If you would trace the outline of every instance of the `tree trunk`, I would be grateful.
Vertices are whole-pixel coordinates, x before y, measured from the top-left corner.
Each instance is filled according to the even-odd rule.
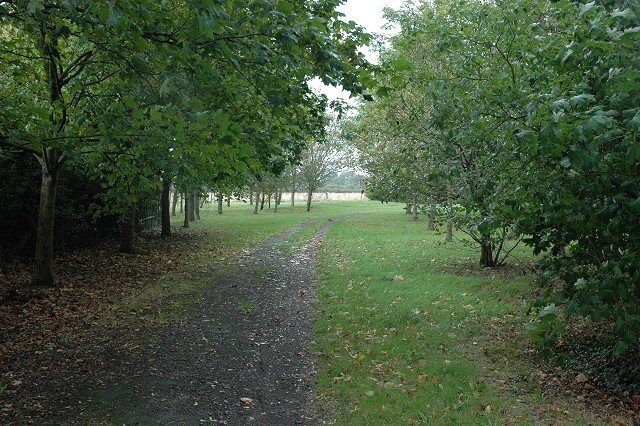
[[[178,201],[179,193],[177,187],[176,187],[173,194],[172,213],[171,215],[175,217],[176,215],[176,208]]]
[[[171,180],[163,180],[163,187],[161,199],[161,237],[171,237],[171,226],[170,203],[170,194]],[[174,204],[174,216],[175,214],[175,202]]]
[[[451,242],[453,237],[453,201],[451,197],[452,196],[448,196],[447,201],[447,229],[446,233],[445,242]]]
[[[417,198],[417,194],[414,193],[413,198],[413,220],[416,221],[418,220],[418,209]]]
[[[260,209],[261,210],[263,210],[265,205],[266,197],[265,192],[262,192],[261,196]]]
[[[189,194],[185,192],[184,201],[184,205],[185,203],[184,210],[184,222],[183,227],[185,228],[189,228],[190,226],[190,216],[189,212],[190,208],[189,204]]]
[[[271,202],[273,194],[274,193],[270,193],[268,196],[268,208],[270,211],[271,207]]]
[[[278,207],[281,203],[283,194],[282,188],[278,193],[277,201],[277,205]]]
[[[306,210],[308,212],[310,211],[311,207],[313,192],[310,188],[307,193],[307,197]]]
[[[296,172],[295,167],[292,172],[291,192],[291,206],[294,207],[295,205],[296,184]]]
[[[249,199],[250,201],[250,205],[253,206],[254,204],[254,197],[253,199],[254,194],[253,190],[251,190],[249,195],[250,195]]]
[[[135,241],[134,243],[135,231],[136,207],[134,205],[129,207],[125,221],[121,225],[121,234],[119,252],[122,253],[133,253],[135,250]]]
[[[231,195],[227,196],[226,201],[227,207],[230,207],[231,205],[231,196],[229,196]]]
[[[430,230],[435,230],[436,228],[436,224],[435,226],[436,220],[436,206],[434,202],[430,203],[429,217],[428,228]]]
[[[405,208],[406,214],[411,214],[411,205],[410,194],[407,193],[405,196],[406,207]]]
[[[259,205],[260,193],[260,188],[258,185],[255,192],[255,199],[254,210],[254,214],[258,214]],[[253,201],[253,198],[252,199]]]
[[[281,191],[280,193],[277,189],[275,195],[274,209],[274,213],[277,213],[278,211],[279,201],[278,201],[281,196]]]
[[[484,234],[481,238],[481,251],[480,264],[485,267],[494,267],[495,263],[493,257],[493,252],[492,245],[490,240],[490,236]]]
[[[42,173],[36,243],[35,262],[31,284],[37,286],[46,286],[50,287],[54,285],[53,274],[53,262],[55,211],[55,207],[59,173],[58,157],[59,152],[44,148],[49,151],[48,158],[50,162],[56,161],[49,168],[44,162],[42,158]]]
[[[197,193],[194,192],[193,195],[193,205],[194,219],[196,220],[200,220],[200,211],[199,198],[197,194]]]
[[[224,196],[222,192],[219,192],[217,202],[217,213],[219,214],[223,214],[223,206]]]
[[[33,285],[50,287],[54,285],[53,274],[54,250],[54,233],[56,200],[60,169],[65,161],[63,152],[54,148],[43,146],[41,155],[38,159],[42,168],[38,223],[37,228],[34,268],[31,283]],[[43,30],[42,48],[41,52],[44,64],[50,99],[50,111],[49,119],[52,126],[60,132],[64,130],[68,120],[68,116],[63,94],[64,79],[58,71],[58,66],[61,62],[57,36]]]
[[[194,203],[195,199],[194,193],[190,192],[190,193],[185,194],[185,200],[189,200],[187,201],[189,202],[185,201],[185,211],[187,211],[189,215],[189,218],[190,222],[194,222],[196,220],[195,213]]]

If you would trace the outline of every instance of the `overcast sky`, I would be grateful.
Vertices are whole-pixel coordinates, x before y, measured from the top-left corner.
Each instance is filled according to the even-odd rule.
[[[348,22],[352,20],[364,27],[367,32],[372,33],[388,33],[381,28],[386,22],[383,17],[383,7],[389,7],[395,9],[400,8],[404,2],[403,0],[348,0],[337,9],[346,16],[342,19]],[[318,80],[311,86],[317,88],[327,95],[329,98],[334,99],[340,97],[344,99],[348,98],[349,94],[332,87],[323,86]],[[363,49],[363,51],[371,62],[377,59],[374,54]]]

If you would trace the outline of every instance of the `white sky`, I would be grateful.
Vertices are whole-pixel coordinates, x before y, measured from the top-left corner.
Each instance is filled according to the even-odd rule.
[[[345,21],[354,21],[363,27],[370,33],[381,33],[388,34],[389,32],[382,29],[382,27],[387,21],[383,18],[383,7],[389,7],[395,9],[400,8],[405,0],[348,0],[337,9],[345,15],[342,19]],[[349,93],[333,87],[324,86],[319,80],[313,81],[311,86],[325,94],[331,99],[341,98],[348,99]],[[377,59],[376,55],[366,49],[362,49],[369,61],[375,62]]]

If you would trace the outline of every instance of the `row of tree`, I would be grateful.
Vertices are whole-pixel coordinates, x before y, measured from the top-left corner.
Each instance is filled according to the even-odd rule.
[[[566,316],[579,315],[610,324],[619,337],[616,350],[639,345],[640,327],[640,131],[640,17],[636,0],[480,1],[437,0],[405,3],[403,8],[386,14],[400,31],[380,54],[386,74],[382,77],[375,102],[364,105],[355,126],[364,169],[369,173],[368,188],[380,198],[414,197],[425,205],[437,204],[457,220],[457,225],[477,242],[481,250],[480,262],[487,267],[497,266],[504,261],[505,244],[514,237],[522,238],[544,257],[540,265],[547,286],[537,305],[540,320],[531,328],[540,340],[550,336],[561,305]]]
[[[341,0],[254,0],[243,2],[224,0],[141,0],[133,2],[95,2],[83,0],[1,0],[0,11],[0,156],[7,158],[19,149],[36,157],[42,171],[33,284],[53,285],[53,241],[57,199],[65,167],[100,183],[98,215],[110,214],[119,217],[124,234],[133,228],[136,202],[155,190],[162,189],[162,206],[168,217],[169,195],[172,184],[186,194],[204,186],[235,187],[249,175],[260,181],[265,173],[279,174],[289,164],[295,164],[308,141],[322,139],[327,99],[312,92],[307,83],[314,76],[329,85],[339,84],[356,94],[363,90],[370,66],[356,50],[368,38],[354,22],[343,22],[336,10]]]

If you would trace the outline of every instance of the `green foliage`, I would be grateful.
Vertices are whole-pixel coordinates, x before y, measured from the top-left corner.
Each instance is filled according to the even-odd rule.
[[[313,94],[306,83],[316,75],[328,84],[339,84],[355,93],[363,92],[370,66],[356,50],[370,38],[356,24],[343,22],[335,9],[340,2],[272,1],[251,2],[244,6],[232,1],[185,2],[144,0],[135,2],[27,1],[0,3],[0,22],[4,44],[0,56],[0,144],[28,151],[41,158],[43,173],[57,177],[68,158],[101,182],[104,207],[99,213],[124,215],[139,199],[159,188],[161,180],[175,183],[183,190],[226,181],[237,182],[246,174],[257,176],[267,172],[280,173],[282,163],[297,158],[305,146],[305,141],[322,133],[327,98]],[[50,224],[54,219],[43,214],[40,219]]]
[[[366,105],[361,113],[358,141],[370,191],[398,199],[404,194],[428,194],[436,203],[450,197],[465,210],[457,225],[482,247],[482,257],[500,263],[496,255],[511,234],[523,235],[536,253],[548,255],[540,262],[545,290],[533,309],[544,314],[545,306],[558,306],[558,313],[540,316],[534,328],[540,341],[551,341],[564,326],[557,321],[577,314],[605,324],[618,336],[617,351],[640,344],[640,272],[639,265],[640,150],[637,136],[640,120],[640,30],[636,1],[585,2],[520,0],[516,2],[447,1],[410,3],[400,10],[388,12],[388,17],[401,31],[391,39],[390,47],[381,52],[383,74],[379,75],[378,101]]]
[[[640,335],[640,282],[638,202],[640,195],[640,163],[637,156],[638,136],[637,118],[640,104],[640,43],[637,33],[640,19],[624,1],[604,4],[564,5],[564,18],[575,20],[568,43],[547,66],[554,66],[559,72],[570,73],[573,79],[570,85],[559,88],[556,100],[547,106],[540,104],[530,125],[538,126],[537,147],[542,156],[534,159],[537,165],[543,165],[549,176],[555,183],[553,189],[540,188],[534,192],[538,207],[524,212],[532,235],[529,241],[538,252],[551,252],[541,265],[547,276],[545,297],[538,304],[543,305],[553,301],[564,304],[564,317],[577,315],[608,324],[619,339],[615,349],[619,353],[630,345],[638,346]],[[559,288],[553,278],[559,278],[563,284]]]

